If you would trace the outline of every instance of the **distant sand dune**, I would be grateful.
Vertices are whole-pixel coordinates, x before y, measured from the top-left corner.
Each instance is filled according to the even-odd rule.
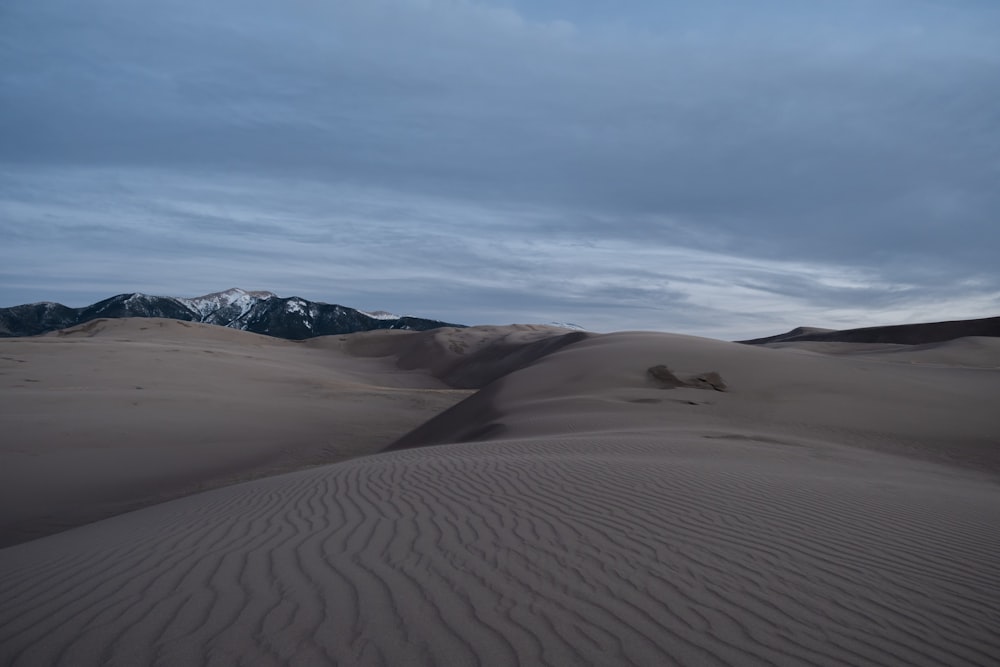
[[[871,327],[843,330],[835,330],[805,327],[799,327],[783,334],[739,342],[749,344],[763,344],[793,341],[815,341],[919,345],[947,341],[965,337],[1000,337],[1000,317]]]
[[[487,386],[402,436],[390,451],[199,493],[0,550],[0,665],[38,665],[901,665],[996,665],[1000,652],[1000,411],[1000,351],[992,340],[967,339],[905,350],[847,343],[780,343],[780,350],[655,332],[563,337],[559,329],[494,328],[318,339],[301,359],[326,359],[343,390],[385,392],[391,384],[485,381]],[[363,394],[374,410],[343,409],[344,418],[383,420],[401,405]],[[708,377],[725,379],[726,392],[680,385],[670,378]],[[288,397],[288,409],[310,393]],[[325,397],[334,407],[347,394]]]
[[[930,364],[995,369],[1000,368],[1000,337],[974,337],[970,336],[942,342],[919,345],[828,342],[793,342],[769,344],[768,348],[813,351],[821,354],[862,356],[866,359],[898,363],[906,363],[926,365]]]

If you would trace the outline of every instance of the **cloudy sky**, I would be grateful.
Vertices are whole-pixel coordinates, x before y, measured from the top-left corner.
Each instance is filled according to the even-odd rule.
[[[841,327],[999,315],[1000,295],[1000,4],[993,0],[319,0],[88,0],[5,0],[0,7],[0,307],[47,299],[77,306],[123,292],[194,296],[234,286],[466,323],[569,321],[596,330],[653,329],[731,338],[774,333],[799,325]]]

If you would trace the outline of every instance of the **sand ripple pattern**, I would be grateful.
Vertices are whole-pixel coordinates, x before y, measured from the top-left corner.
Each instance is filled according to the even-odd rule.
[[[1000,487],[988,481],[920,467],[901,475],[875,464],[863,469],[808,449],[741,442],[623,438],[514,441],[436,447],[381,455],[209,492],[0,551],[0,665],[656,665],[996,665],[1000,659]]]

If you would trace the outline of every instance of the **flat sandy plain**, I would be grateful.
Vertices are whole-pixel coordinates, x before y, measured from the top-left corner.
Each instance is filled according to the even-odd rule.
[[[553,328],[522,326],[358,334],[296,343],[168,320],[101,321],[40,338],[0,340],[4,549],[0,549],[0,665],[995,665],[1000,663],[1000,339],[972,337],[916,346],[845,343],[780,343],[759,347],[663,333],[581,334]]]

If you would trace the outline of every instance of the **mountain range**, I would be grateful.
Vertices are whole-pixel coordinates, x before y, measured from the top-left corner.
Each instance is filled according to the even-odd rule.
[[[82,308],[72,308],[58,303],[44,302],[0,308],[0,337],[32,336],[70,327],[101,318],[156,317],[212,324],[286,339],[299,340],[325,335],[336,335],[380,329],[425,330],[443,327],[462,327],[466,326],[429,319],[396,315],[382,311],[364,311],[340,305],[310,301],[296,296],[284,298],[268,291],[253,291],[234,288],[193,298],[155,296],[138,293],[120,294]],[[811,341],[824,342],[881,343],[916,345],[940,342],[967,336],[1000,337],[1000,316],[980,319],[834,330],[811,327],[800,327],[778,335],[736,342],[754,345]],[[584,330],[576,325],[552,322],[552,326],[576,330]]]
[[[117,295],[85,307],[75,308],[52,302],[33,303],[0,309],[0,337],[31,336],[66,328],[101,318],[158,317],[217,325],[287,339],[298,340],[324,335],[333,335],[380,329],[424,330],[448,326],[464,326],[430,319],[394,315],[381,311],[367,312],[339,305],[311,301],[298,297],[283,298],[266,291],[247,291],[237,287],[195,298],[167,297],[133,293]]]

